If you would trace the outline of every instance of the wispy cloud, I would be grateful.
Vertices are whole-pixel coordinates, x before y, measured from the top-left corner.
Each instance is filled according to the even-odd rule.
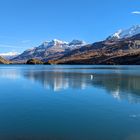
[[[130,13],[137,15],[140,15],[140,11],[134,11]]]
[[[20,48],[17,46],[4,44],[0,44],[0,48],[13,48],[11,49],[16,48]]]
[[[25,44],[23,43],[28,43],[32,40],[22,40],[21,43]]]

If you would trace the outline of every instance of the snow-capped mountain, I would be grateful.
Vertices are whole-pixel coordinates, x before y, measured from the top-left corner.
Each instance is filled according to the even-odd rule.
[[[67,52],[81,47],[87,44],[83,41],[78,40],[74,40],[70,42],[60,41],[62,40],[53,39],[55,40],[50,41],[46,41],[42,43],[42,44],[37,47],[32,48],[24,51],[23,53],[16,57],[11,60],[18,61],[25,61],[32,58],[35,58],[48,60],[53,58],[54,59],[61,56]]]
[[[21,53],[15,52],[8,52],[4,53],[0,53],[0,56],[4,58],[9,60],[19,55]]]
[[[116,32],[112,35],[107,38],[108,39],[110,40],[115,39],[125,39],[131,37],[135,35],[140,34],[140,25],[135,25],[131,27],[131,28],[123,30],[121,29]]]

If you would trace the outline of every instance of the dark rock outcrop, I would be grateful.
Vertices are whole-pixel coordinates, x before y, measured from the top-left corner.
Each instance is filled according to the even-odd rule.
[[[37,59],[30,59],[25,63],[28,64],[43,64],[43,62],[41,60]]]

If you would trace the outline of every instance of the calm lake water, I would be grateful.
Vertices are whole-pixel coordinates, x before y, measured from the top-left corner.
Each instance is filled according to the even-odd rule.
[[[18,65],[0,65],[0,140],[140,140],[140,66],[46,66],[40,65],[36,66]]]

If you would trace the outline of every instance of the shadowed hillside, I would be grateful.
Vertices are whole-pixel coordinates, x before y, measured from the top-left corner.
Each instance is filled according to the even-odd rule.
[[[9,61],[5,59],[0,56],[0,64],[10,64],[10,61]]]

